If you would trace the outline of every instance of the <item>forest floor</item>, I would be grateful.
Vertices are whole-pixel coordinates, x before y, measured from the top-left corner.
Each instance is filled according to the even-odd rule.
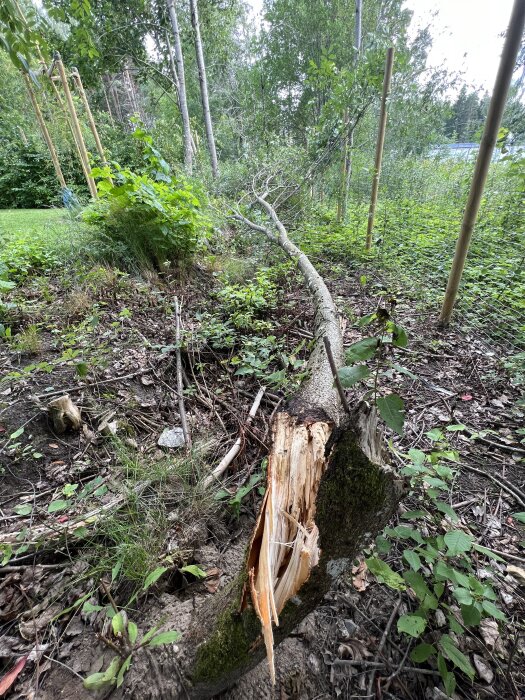
[[[240,257],[211,255],[188,271],[136,276],[85,260],[72,268],[32,264],[4,300],[12,304],[1,321],[12,333],[0,343],[0,549],[0,689],[14,698],[94,697],[82,685],[82,678],[107,668],[115,654],[104,615],[109,591],[118,609],[125,608],[140,630],[183,631],[203,600],[227,584],[239,570],[263,492],[265,457],[271,438],[271,418],[299,382],[312,335],[312,309],[300,279],[267,245],[250,238],[232,242]],[[397,290],[396,321],[407,330],[409,341],[384,379],[405,400],[406,418],[403,438],[387,432],[395,465],[410,448],[431,452],[436,428],[446,437],[447,447],[460,455],[449,500],[465,529],[476,534],[477,542],[497,553],[497,560],[474,554],[475,576],[493,583],[506,624],[487,617],[460,647],[473,659],[478,674],[472,682],[458,672],[457,698],[517,698],[525,687],[525,527],[511,514],[525,510],[520,494],[525,488],[522,396],[503,369],[496,351],[456,327],[438,331],[436,317]],[[271,687],[265,661],[220,697],[318,700],[338,697],[445,698],[435,666],[409,661],[410,641],[396,629],[395,616],[413,608],[413,594],[386,588],[368,571],[363,558],[345,566],[323,604],[276,650],[277,689]],[[357,265],[334,265],[318,260],[345,322],[345,344],[350,345],[365,334],[355,321],[376,309],[386,290],[380,280],[364,280]],[[184,396],[193,442],[192,451],[159,445],[160,435],[181,424],[175,374],[175,296],[182,300]],[[81,426],[64,430],[50,418],[49,403],[66,393],[81,413]],[[242,451],[222,483],[204,487],[203,480],[241,435]],[[269,372],[275,376],[250,427],[244,421],[259,387]],[[414,494],[402,503],[392,525],[397,526],[411,507],[419,507],[421,494]],[[404,554],[401,540],[388,553],[387,560],[394,570]],[[249,280],[260,273],[262,259],[272,272],[254,288]],[[177,654],[172,644],[153,649],[161,655]],[[252,301],[278,290],[275,303]],[[360,399],[362,388],[347,392],[350,405]],[[249,314],[237,327],[230,325],[234,314]],[[0,225],[7,230],[16,218],[2,216]],[[125,680],[122,688],[127,697],[134,697]]]

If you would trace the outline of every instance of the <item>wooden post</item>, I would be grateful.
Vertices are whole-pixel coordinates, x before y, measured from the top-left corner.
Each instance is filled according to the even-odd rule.
[[[101,159],[102,163],[106,163],[106,159],[104,151],[90,107],[82,82],[78,69],[74,67],[71,70],[71,77],[72,77],[81,99],[85,110],[89,125],[94,137],[97,150]]]
[[[32,87],[30,79],[26,73],[23,74],[24,79],[40,129],[49,151],[55,170],[57,178],[60,184],[61,188],[65,189],[67,187],[61,168],[56,150],[46,125],[35,94]]]
[[[98,197],[96,185],[92,176],[90,167],[88,154],[82,134],[80,125],[70,90],[64,66],[59,53],[57,51],[54,56],[54,60],[58,71],[63,88],[69,113],[71,118],[72,129],[79,149],[81,160],[83,164],[87,183],[91,194],[94,199]]]
[[[374,223],[374,219],[377,200],[381,169],[387,118],[387,101],[390,90],[394,53],[394,48],[388,48],[384,76],[383,88],[378,135],[375,158],[374,173],[370,206],[369,210],[366,243],[366,251],[370,250],[372,242],[372,234]]]
[[[497,141],[500,124],[521,43],[525,22],[525,0],[515,0],[508,27],[504,46],[482,137],[470,190],[456,247],[440,317],[439,324],[443,327],[449,324],[462,275],[487,176],[495,145]]]

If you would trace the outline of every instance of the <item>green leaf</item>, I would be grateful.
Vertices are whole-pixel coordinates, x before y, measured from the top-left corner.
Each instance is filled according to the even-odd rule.
[[[48,507],[47,511],[50,513],[58,512],[67,508],[71,505],[71,501],[62,499],[58,499],[51,502]]]
[[[433,442],[437,442],[443,439],[444,436],[441,430],[437,428],[434,428],[426,433],[427,437]]]
[[[163,632],[155,636],[148,642],[148,646],[151,647],[168,644],[179,641],[181,637],[180,633],[176,631],[166,631],[168,632]]]
[[[406,331],[401,327],[393,323],[392,336],[392,344],[397,347],[405,348],[408,344],[408,337]]]
[[[425,629],[427,622],[424,618],[414,614],[407,614],[400,617],[397,622],[397,628],[398,632],[403,632],[415,638],[419,637]]]
[[[413,590],[421,604],[422,609],[425,611],[437,609],[438,605],[437,598],[432,593],[426,583],[422,575],[415,571],[409,570],[404,572],[403,577],[406,582]]]
[[[475,671],[466,655],[461,652],[456,646],[453,640],[450,636],[445,634],[439,640],[438,644],[444,656],[450,660],[454,665],[462,671],[472,680],[475,676]]]
[[[9,436],[9,440],[14,440],[19,437],[24,433],[25,428],[23,426],[19,428]]]
[[[409,565],[414,571],[418,571],[421,567],[421,561],[419,555],[413,550],[407,550],[409,549],[403,551],[403,556]]]
[[[372,558],[364,559],[370,572],[382,583],[384,583],[389,587],[395,590],[405,590],[406,586],[401,576],[392,570],[390,566],[387,563],[376,557],[370,557]]]
[[[82,613],[87,614],[100,611],[103,609],[103,606],[98,605],[94,605],[88,601],[85,601],[82,607]]]
[[[490,616],[496,619],[504,621],[507,619],[504,613],[496,607],[492,601],[488,600],[484,600],[482,603],[483,610]]]
[[[460,530],[453,530],[446,533],[444,537],[444,540],[448,550],[447,555],[453,556],[470,551],[473,545],[473,538]]]
[[[512,516],[514,519],[522,523],[525,523],[525,512],[519,512],[517,513],[513,513]]]
[[[111,621],[112,625],[113,632],[115,636],[122,635],[125,629],[124,617],[122,612],[117,612],[113,617]]]
[[[95,691],[100,689],[107,684],[104,673],[99,672],[90,675],[84,679],[83,684],[86,689]]]
[[[453,672],[448,671],[445,660],[440,651],[438,654],[438,669],[442,678],[446,692],[449,697],[452,697],[456,686],[455,676]]]
[[[352,344],[346,351],[345,356],[347,364],[351,365],[357,362],[366,360],[373,357],[378,346],[378,342],[377,338],[369,337]]]
[[[88,366],[86,362],[80,362],[75,365],[75,369],[78,376],[82,378],[87,376],[88,372]]]
[[[132,621],[130,619],[128,622],[128,634],[130,642],[133,644],[136,642],[138,635],[138,628],[136,624]]]
[[[377,317],[377,313],[374,312],[374,313],[366,315],[362,317],[358,320],[356,324],[358,327],[362,327],[368,325],[374,321]]]
[[[460,432],[466,430],[466,426],[462,424],[457,424],[455,425],[451,425],[447,426],[446,430],[450,432]]]
[[[479,626],[481,619],[481,614],[478,608],[474,605],[460,605],[463,621],[466,626]]]
[[[33,509],[32,505],[28,503],[24,504],[19,504],[14,507],[14,512],[19,515],[27,515],[31,513]]]
[[[119,688],[122,684],[124,680],[124,674],[129,670],[131,663],[132,657],[130,654],[125,660],[122,665],[117,675],[116,682],[116,687]]]
[[[431,644],[425,643],[421,643],[414,648],[410,654],[411,660],[417,663],[422,663],[426,661],[433,655],[437,652],[436,648]]]
[[[183,573],[188,573],[192,575],[197,578],[204,578],[207,576],[206,572],[201,569],[195,565],[189,565],[182,567],[178,570]]]
[[[343,367],[338,370],[338,375],[342,385],[345,388],[350,388],[370,375],[369,369],[364,365],[358,365],[351,367]]]
[[[159,567],[156,569],[147,576],[144,582],[143,589],[144,590],[148,589],[151,586],[168,570],[168,567]]]
[[[103,675],[105,681],[112,684],[115,680],[120,667],[122,662],[120,657],[114,657],[110,664],[106,670]]]
[[[382,554],[386,554],[390,552],[391,548],[391,544],[389,540],[381,535],[376,537],[375,543],[378,553]]]
[[[471,593],[468,589],[460,587],[456,587],[453,591],[454,596],[460,605],[470,606],[473,602],[473,599]]]
[[[117,579],[118,575],[119,574],[122,567],[122,560],[119,560],[113,567],[111,571],[111,581],[113,582]]]
[[[412,462],[417,466],[423,466],[426,460],[426,456],[424,452],[420,450],[413,448],[409,450],[408,455]]]
[[[459,519],[457,515],[453,509],[450,505],[442,501],[437,500],[439,501],[435,501],[435,505],[438,510],[448,516],[451,520],[451,521],[455,523],[459,521]]]
[[[380,415],[388,426],[389,427],[401,436],[403,435],[404,415],[404,401],[396,394],[390,394],[386,396],[378,398],[376,402]]]

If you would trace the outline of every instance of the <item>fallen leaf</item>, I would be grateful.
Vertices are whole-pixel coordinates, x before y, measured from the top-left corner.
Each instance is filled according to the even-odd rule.
[[[519,581],[522,585],[525,584],[525,569],[512,565],[507,565],[507,573],[508,573],[519,579]]]
[[[55,443],[49,443],[48,446],[49,448],[54,449],[59,449],[59,445]]]
[[[207,571],[206,580],[205,578],[204,584],[209,593],[215,593],[218,589],[220,582],[220,578],[222,571],[215,566]]]
[[[481,679],[488,684],[492,683],[494,677],[494,673],[490,667],[480,655],[474,654],[473,657],[473,662],[477,672]]]
[[[483,639],[488,648],[492,650],[495,648],[500,636],[497,621],[490,619],[483,619],[480,624],[480,632]]]
[[[23,669],[27,661],[27,655],[20,659],[13,668],[13,669],[3,676],[0,680],[0,696],[4,696],[11,687]]]
[[[366,576],[368,569],[366,563],[363,559],[357,566],[352,567],[352,583],[355,589],[360,592],[364,591],[369,585]]]

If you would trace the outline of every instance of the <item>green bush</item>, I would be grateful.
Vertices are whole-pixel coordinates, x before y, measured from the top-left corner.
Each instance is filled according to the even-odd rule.
[[[134,262],[143,267],[154,267],[159,270],[166,261],[187,261],[195,251],[201,234],[206,230],[205,220],[200,210],[200,202],[186,184],[158,182],[148,175],[139,175],[129,170],[121,169],[117,166],[111,171],[108,167],[94,170],[95,176],[103,178],[97,185],[102,198],[85,212],[84,218],[88,223],[96,226],[101,235],[100,244],[106,243],[109,256],[124,264]],[[114,179],[114,185],[107,179],[110,174]]]

